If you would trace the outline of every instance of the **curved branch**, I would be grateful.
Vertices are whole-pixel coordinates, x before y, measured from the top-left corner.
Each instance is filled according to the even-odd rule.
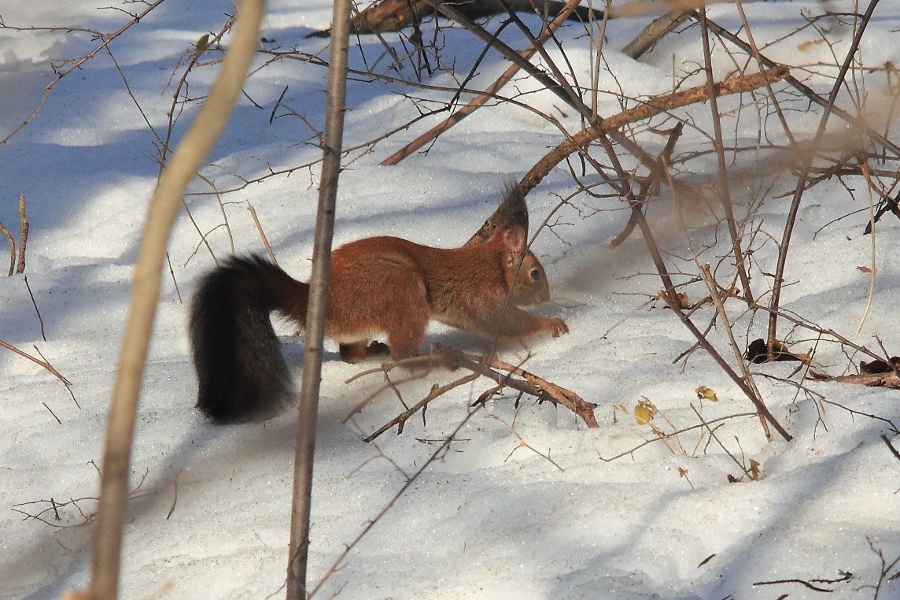
[[[142,242],[134,274],[131,301],[107,423],[97,527],[92,538],[92,563],[88,597],[92,599],[117,598],[121,553],[122,535],[128,499],[128,479],[136,412],[149,342],[161,285],[160,279],[167,243],[186,188],[227,124],[258,42],[258,32],[263,12],[264,0],[244,0],[239,7],[232,48],[227,54],[221,70],[206,102],[159,180],[148,210]]]
[[[651,118],[659,114],[673,109],[708,100],[710,89],[706,84],[680,92],[651,98],[634,107],[623,111],[575,134],[555,148],[533,166],[519,184],[524,195],[536,186],[554,167],[571,154],[584,148],[602,135],[611,132],[631,123]],[[777,66],[760,73],[727,79],[712,86],[712,92],[719,96],[750,91],[765,85],[767,81],[771,83],[783,79],[789,75],[789,69],[785,66]]]

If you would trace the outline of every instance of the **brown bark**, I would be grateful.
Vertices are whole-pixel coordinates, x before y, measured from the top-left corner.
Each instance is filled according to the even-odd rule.
[[[399,31],[430,16],[440,15],[429,0],[378,0],[352,18],[351,34],[366,34]],[[542,15],[555,15],[565,6],[565,2],[554,0],[454,0],[445,2],[469,18],[475,19],[508,12],[506,6],[517,12],[535,12]],[[603,18],[603,11],[591,11],[584,7],[579,7],[571,14],[570,19],[586,21],[590,19],[599,20]],[[326,37],[330,35],[330,30],[312,33],[309,37]]]
[[[627,124],[647,119],[664,112],[691,104],[706,101],[709,97],[709,90],[706,84],[681,92],[650,98],[636,106],[621,112],[575,134],[555,148],[537,163],[525,176],[519,184],[519,188],[525,196],[533,188],[560,162],[568,156],[591,143],[601,135],[618,129]],[[790,74],[786,66],[777,66],[760,73],[727,79],[714,86],[714,93],[719,96],[753,90],[764,85],[766,81],[773,82],[783,79]]]

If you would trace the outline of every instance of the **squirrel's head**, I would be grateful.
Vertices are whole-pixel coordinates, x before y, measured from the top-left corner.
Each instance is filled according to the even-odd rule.
[[[507,254],[505,267],[509,275],[508,279],[510,292],[509,297],[513,304],[520,306],[539,304],[550,300],[550,295],[548,281],[543,267],[537,258],[527,247],[527,235],[525,229],[519,226],[513,226],[500,233],[505,241]]]

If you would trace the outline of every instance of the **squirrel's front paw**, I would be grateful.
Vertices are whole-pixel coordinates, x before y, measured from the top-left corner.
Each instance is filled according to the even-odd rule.
[[[560,334],[566,334],[569,332],[569,328],[563,319],[557,318],[550,319],[545,319],[545,329],[550,333],[552,337],[559,337]]]

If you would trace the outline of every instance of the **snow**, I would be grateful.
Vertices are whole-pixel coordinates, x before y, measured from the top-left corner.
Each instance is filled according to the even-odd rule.
[[[753,411],[753,407],[707,354],[672,362],[695,341],[673,314],[651,299],[661,285],[638,232],[614,251],[604,247],[628,221],[619,199],[580,197],[559,212],[533,245],[549,274],[555,303],[533,310],[567,319],[571,334],[504,349],[503,357],[597,404],[598,429],[590,429],[566,411],[507,394],[474,411],[469,406],[490,385],[484,378],[433,401],[425,414],[367,444],[361,439],[403,410],[393,393],[381,393],[352,412],[384,384],[379,374],[345,382],[373,364],[346,366],[330,346],[323,372],[315,470],[310,581],[320,598],[646,599],[823,597],[797,579],[832,590],[828,598],[900,598],[896,563],[875,592],[884,565],[900,556],[900,465],[881,437],[898,442],[898,391],[827,382],[803,382],[813,393],[798,390],[792,363],[751,365],[763,398],[794,441],[767,440],[755,415],[720,420],[714,441],[698,427],[662,442],[627,413],[645,396],[661,411],[653,423],[668,432],[706,422]],[[143,215],[157,176],[155,133],[163,135],[183,57],[201,35],[221,29],[232,2],[165,3],[109,45],[130,86],[104,51],[56,84],[35,119],[0,148],[0,220],[16,233],[18,195],[25,194],[30,225],[26,272],[46,337],[22,275],[0,278],[0,340],[36,357],[39,351],[70,383],[76,403],[59,380],[34,363],[0,347],[0,598],[45,599],[85,586],[105,424]],[[281,595],[286,566],[295,430],[293,411],[262,424],[212,427],[193,409],[196,388],[185,331],[186,303],[199,277],[214,264],[196,228],[220,258],[232,251],[217,198],[199,181],[186,201],[197,228],[184,214],[176,225],[140,405],[132,464],[134,496],[125,533],[122,598],[262,598]],[[463,243],[489,215],[507,176],[520,177],[562,138],[556,126],[523,109],[495,104],[476,112],[427,148],[391,168],[377,164],[437,121],[425,119],[364,151],[354,151],[340,182],[335,243],[386,233],[445,248]],[[313,62],[281,61],[264,66],[260,57],[231,124],[203,172],[221,194],[237,253],[260,252],[263,246],[246,206],[252,203],[281,265],[299,279],[308,278],[317,190],[315,166],[243,186],[242,181],[318,160],[310,129],[292,111],[321,127],[325,68]],[[783,308],[875,350],[878,335],[892,355],[897,352],[900,224],[889,214],[878,224],[874,262],[877,272],[871,310],[857,333],[867,302],[873,238],[863,235],[870,198],[859,176],[819,185],[806,195],[792,241]],[[86,32],[0,30],[0,136],[4,137],[32,111],[52,77],[50,62],[82,56],[97,46]],[[633,98],[664,92],[703,55],[696,28],[670,36],[637,63],[618,52],[650,18],[611,21],[600,71],[601,113],[618,111],[620,91]],[[832,50],[805,18],[824,10],[819,2],[745,3],[757,43],[826,96],[835,71]],[[763,152],[758,172],[745,157],[733,167],[734,195],[742,215],[753,205],[762,234],[755,238],[751,272],[757,295],[767,292],[794,178],[773,172],[779,156]],[[406,123],[418,113],[405,92],[436,103],[447,93],[356,77],[349,84],[345,147],[357,146]],[[722,284],[731,277],[727,232],[699,206],[685,206],[683,228],[670,201],[648,212],[674,269],[697,273],[685,231],[701,261],[711,261]],[[76,1],[53,5],[18,3],[0,8],[6,26],[73,26],[113,32],[128,20],[106,2]],[[324,58],[326,41],[303,36],[329,25],[327,0],[270,1],[263,36]],[[875,69],[899,62],[900,6],[883,1],[867,31],[862,60]],[[818,368],[836,376],[851,371],[844,348],[798,328],[787,336],[797,352],[814,351]],[[533,230],[576,186],[562,165],[528,195]],[[679,112],[689,120],[679,151],[708,148],[709,114],[705,103]],[[482,49],[465,31],[446,31],[442,56],[456,59],[460,78]],[[590,48],[574,25],[559,35],[581,83],[590,81]],[[765,335],[766,316],[747,314],[731,299],[727,306],[740,344]],[[571,133],[582,127],[574,113],[542,90],[519,99],[558,118]],[[351,51],[351,67],[362,69],[361,50],[377,72],[396,75],[376,38],[363,38]],[[829,18],[824,34],[841,60],[854,31],[850,18]],[[855,88],[881,107],[892,95],[883,71],[871,71]],[[472,335],[434,326],[427,340],[476,351],[484,347]],[[400,386],[407,404],[460,374],[442,373]],[[761,124],[748,113],[727,121],[732,138],[754,144]],[[811,138],[819,119],[797,100],[788,114],[796,133]],[[486,87],[507,65],[489,52],[469,86]],[[202,97],[216,69],[206,65],[189,77],[191,98]],[[741,23],[732,4],[711,7],[710,16],[735,32]],[[303,341],[279,324],[288,361],[299,366]],[[694,160],[685,180],[713,181],[715,159]],[[666,140],[638,124],[638,140],[650,151],[659,152]],[[752,459],[760,463],[760,481],[728,482]],[[748,60],[718,53],[715,71],[722,76]],[[197,107],[192,101],[176,124],[173,140],[180,139]],[[708,336],[733,364],[720,322]],[[716,390],[719,403],[695,399],[701,384]],[[439,86],[455,85],[447,72],[424,79]],[[527,93],[539,87],[522,75],[512,85]],[[502,36],[516,48],[524,44],[512,26]],[[702,282],[686,288],[693,301],[705,295]],[[344,551],[375,517],[378,522],[342,557]],[[770,116],[762,126],[775,140],[778,126]],[[835,0],[829,9],[849,11],[853,3]],[[883,128],[887,109],[880,108],[872,122]],[[455,441],[429,462],[451,433]],[[400,50],[399,35],[384,38]],[[697,323],[713,318],[706,306]],[[834,135],[849,135],[835,120]],[[414,77],[407,62],[399,75]]]

